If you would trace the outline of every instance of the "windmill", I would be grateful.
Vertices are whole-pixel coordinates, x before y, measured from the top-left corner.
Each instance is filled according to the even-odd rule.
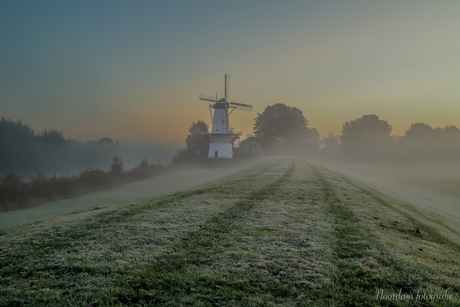
[[[229,123],[229,115],[236,109],[241,110],[252,111],[252,105],[233,102],[228,101],[229,97],[229,87],[230,75],[225,73],[225,97],[218,99],[217,94],[215,98],[211,96],[200,94],[199,99],[213,103],[209,105],[212,119],[212,129],[210,134],[210,143],[208,157],[211,158],[233,158],[232,138],[237,135],[241,135],[241,133],[235,133]]]

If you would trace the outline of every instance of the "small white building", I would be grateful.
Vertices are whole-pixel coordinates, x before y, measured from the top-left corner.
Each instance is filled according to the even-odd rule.
[[[241,142],[240,147],[239,153],[242,154],[261,154],[262,152],[258,139],[255,137],[250,137]]]

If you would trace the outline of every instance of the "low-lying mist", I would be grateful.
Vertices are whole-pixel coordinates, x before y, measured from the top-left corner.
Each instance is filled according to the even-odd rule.
[[[72,175],[88,169],[93,169],[108,170],[112,162],[111,158],[115,156],[122,157],[124,166],[127,170],[133,168],[137,165],[146,157],[150,163],[161,164],[169,164],[172,156],[180,146],[175,144],[159,144],[139,143],[117,144],[101,144],[96,142],[83,144],[71,142],[60,146],[30,146],[28,151],[20,155],[15,152],[8,156],[0,162],[0,174],[10,172],[18,173],[26,176],[38,171],[44,172],[49,176]]]
[[[15,122],[1,118],[0,123],[0,175],[11,172],[27,176],[35,172],[43,172],[48,176],[57,176],[77,174],[88,169],[108,170],[112,162],[112,157],[117,156],[122,158],[126,169],[134,168],[145,156],[150,163],[161,164],[168,164],[174,154],[181,144],[129,143],[120,143],[108,137],[101,138],[97,141],[89,141],[84,143],[64,138],[63,133],[56,130],[43,131],[37,134],[30,128],[19,121]]]

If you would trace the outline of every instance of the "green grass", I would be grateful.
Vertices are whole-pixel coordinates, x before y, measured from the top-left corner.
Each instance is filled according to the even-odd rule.
[[[432,293],[440,293],[446,289],[455,295],[459,290],[459,260],[455,229],[405,204],[399,203],[338,175],[300,160],[288,159],[273,159],[213,184],[152,199],[69,215],[65,218],[4,229],[0,235],[0,305],[61,306],[291,306],[413,306],[414,301],[378,300],[375,289],[382,289],[387,293],[415,293],[419,289]],[[420,306],[457,306],[460,301],[456,298],[443,303],[419,301]]]
[[[344,176],[340,176],[341,180],[347,188],[338,187],[333,188],[331,183],[324,179],[326,175],[337,177],[330,173],[323,175],[316,171],[317,175],[322,179],[324,193],[329,205],[329,214],[335,220],[336,244],[336,258],[341,269],[338,276],[341,283],[348,286],[358,279],[361,284],[355,286],[360,289],[382,289],[386,293],[396,293],[400,290],[404,293],[416,296],[418,291],[442,294],[447,290],[452,294],[458,294],[459,290],[458,268],[459,258],[457,253],[458,249],[458,244],[450,240],[448,235],[442,231],[455,231],[438,220],[438,227],[429,224],[434,218],[428,214],[423,214],[414,207],[388,199],[379,193],[356,184]],[[458,297],[454,300],[443,302],[418,301],[418,306],[458,306]],[[362,296],[362,305],[368,304],[371,306],[381,304],[374,293],[373,297]],[[406,302],[389,301],[389,305],[411,306],[414,301]],[[432,259],[450,257],[445,266],[437,261],[433,263]],[[350,302],[358,302],[358,297],[350,300],[342,299],[348,305],[354,305]],[[362,201],[363,195],[367,196],[371,201]],[[342,193],[344,197],[340,198],[338,193]],[[359,291],[367,294],[371,291]],[[411,244],[418,245],[413,249]],[[407,250],[408,244],[412,250]],[[340,290],[341,294],[348,292]],[[374,227],[377,222],[379,227]],[[341,261],[344,257],[347,261]]]

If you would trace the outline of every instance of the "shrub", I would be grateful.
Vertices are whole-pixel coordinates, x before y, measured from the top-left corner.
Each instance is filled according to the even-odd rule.
[[[110,174],[109,174],[102,170],[98,170],[88,169],[88,170],[81,172],[79,177],[79,181],[84,187],[92,189],[104,188],[109,186],[111,181],[110,178],[111,180]]]
[[[171,160],[172,163],[177,165],[183,163],[192,158],[192,157],[189,153],[188,149],[186,148],[182,149],[178,149],[176,153]]]

